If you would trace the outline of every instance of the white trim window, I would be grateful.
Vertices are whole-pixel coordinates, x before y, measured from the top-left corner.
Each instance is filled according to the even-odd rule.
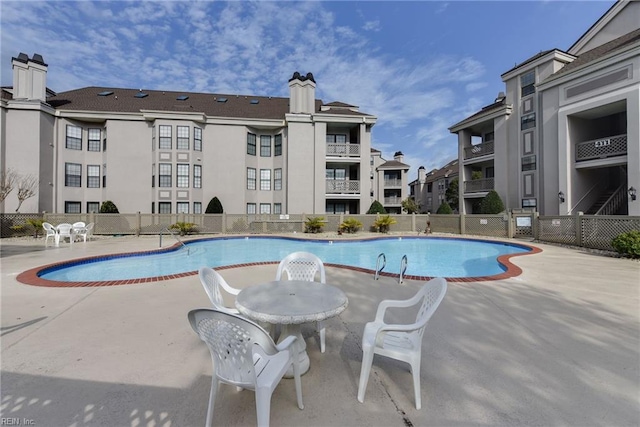
[[[193,174],[194,172],[193,182],[194,188],[202,188],[202,166],[200,165],[194,165],[194,167]]]
[[[161,214],[170,214],[171,212],[171,202],[158,202],[158,213]]]
[[[77,126],[67,125],[66,128],[66,144],[65,146],[67,149],[82,150],[82,128]]]
[[[202,214],[202,203],[200,202],[193,202],[193,210],[194,214]]]
[[[189,202],[177,202],[177,208],[176,212],[179,213],[189,214]]]
[[[100,188],[100,165],[87,165],[87,188]]]
[[[194,127],[194,151],[202,151],[202,129],[197,127]]]
[[[280,168],[276,168],[278,169],[274,169],[274,190],[278,191],[283,189],[282,188],[282,169]]]
[[[256,135],[252,133],[248,133],[247,136],[247,154],[255,156],[256,154]]]
[[[271,205],[268,203],[260,203],[260,214],[271,214]]]
[[[281,156],[282,154],[282,134],[279,134],[274,136],[274,156]]]
[[[101,151],[101,129],[97,128],[89,128],[88,131],[88,151],[99,152]]]
[[[269,135],[260,135],[260,156],[263,157],[271,157],[271,136]]]
[[[260,190],[263,191],[270,191],[271,189],[271,170],[269,169],[261,169],[260,172]]]
[[[82,165],[75,163],[65,163],[65,187],[81,187],[82,177]]]
[[[247,203],[247,214],[251,215],[255,215],[256,213],[256,203]]]
[[[177,149],[180,150],[189,150],[189,127],[187,126],[177,126]]]
[[[172,149],[172,125],[159,125],[159,149]]]
[[[190,169],[189,164],[177,164],[176,171],[176,186],[180,188],[189,188],[189,170]]]
[[[159,187],[172,187],[172,164],[168,163],[159,163]]]
[[[250,190],[256,190],[256,169],[254,168],[247,168],[247,189]]]

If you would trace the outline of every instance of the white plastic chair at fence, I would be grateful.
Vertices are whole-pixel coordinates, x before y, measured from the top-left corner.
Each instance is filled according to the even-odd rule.
[[[357,398],[359,402],[363,402],[374,354],[377,354],[405,362],[410,365],[414,388],[416,409],[421,409],[420,380],[420,370],[422,339],[427,322],[437,309],[444,297],[447,289],[447,282],[442,278],[434,278],[424,284],[420,290],[411,298],[406,300],[384,300],[379,304],[374,321],[366,324],[362,339],[363,357]],[[414,307],[420,304],[415,322],[411,324],[387,324],[384,320],[385,313],[388,308],[409,308]]]
[[[87,227],[85,223],[86,222],[79,221],[81,222],[76,222],[72,225],[75,236],[75,238],[82,237],[83,237],[83,241],[86,242],[87,236]]]
[[[258,426],[269,426],[271,395],[289,368],[293,366],[298,408],[303,409],[299,360],[297,352],[291,347],[297,338],[290,335],[277,345],[265,330],[251,321],[227,312],[211,309],[197,309],[189,312],[188,319],[193,329],[206,344],[211,353],[213,368],[211,387],[206,419],[206,426],[211,426],[217,390],[221,382],[241,388],[255,390],[257,420]]]
[[[73,242],[75,237],[75,233],[72,224],[67,223],[63,223],[56,226],[57,234],[56,245],[58,245],[61,240],[68,238],[71,245]]]
[[[313,282],[319,274],[320,283],[326,283],[324,264],[319,257],[311,253],[305,252],[295,252],[286,256],[280,263],[277,269],[276,276],[276,280],[297,280]],[[323,321],[318,321],[316,328],[319,332],[321,353],[325,353],[325,343],[326,329]],[[282,278],[286,273],[286,279]]]
[[[56,228],[51,224],[47,222],[43,222],[43,224],[42,225],[46,233],[45,238],[45,246],[48,246],[48,239],[51,237],[56,245],[58,244],[58,234]]]

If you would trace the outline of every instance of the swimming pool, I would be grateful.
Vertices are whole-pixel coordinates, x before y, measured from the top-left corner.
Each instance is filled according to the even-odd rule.
[[[237,265],[277,263],[288,254],[295,251],[307,251],[317,254],[326,265],[340,266],[374,273],[378,254],[385,253],[386,265],[382,275],[399,275],[402,256],[407,255],[408,264],[404,277],[418,279],[434,277],[444,277],[450,280],[456,279],[460,281],[502,278],[510,267],[520,270],[508,261],[509,257],[534,252],[534,248],[526,245],[473,239],[430,237],[392,237],[361,240],[315,240],[280,237],[223,237],[194,240],[186,243],[184,247],[177,245],[169,249],[139,253],[119,254],[81,259],[35,269],[35,277],[46,282],[82,283],[90,287],[92,283],[115,284],[163,280],[197,273],[199,267],[208,266],[219,269]],[[520,273],[512,271],[509,276]]]

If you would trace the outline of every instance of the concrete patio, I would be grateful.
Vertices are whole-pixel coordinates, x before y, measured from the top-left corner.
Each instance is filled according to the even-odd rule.
[[[340,286],[349,296],[349,306],[340,316],[327,321],[327,352],[321,355],[314,326],[304,328],[312,369],[302,379],[305,410],[297,409],[293,381],[284,379],[272,397],[271,424],[275,426],[640,426],[640,263],[562,247],[535,243],[543,253],[511,259],[524,273],[508,280],[467,283],[450,283],[446,297],[425,331],[422,356],[422,410],[415,409],[411,377],[406,365],[376,356],[363,405],[356,400],[362,353],[360,341],[365,322],[373,319],[378,302],[387,298],[404,299],[416,292],[421,282],[408,281],[401,285],[388,276],[374,282],[372,275],[336,268],[327,268],[327,282]],[[18,419],[22,425],[51,426],[203,426],[212,372],[209,351],[190,328],[185,315],[191,309],[210,305],[197,276],[154,283],[92,288],[43,288],[17,283],[16,275],[32,267],[84,256],[155,249],[158,237],[117,237],[44,249],[43,239],[2,240],[1,268],[1,413],[3,425]],[[215,408],[214,425],[256,425],[254,393],[222,385]],[[231,285],[241,287],[274,278],[276,264],[220,271]]]

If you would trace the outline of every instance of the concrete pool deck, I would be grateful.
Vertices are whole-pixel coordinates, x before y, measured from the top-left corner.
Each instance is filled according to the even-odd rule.
[[[340,286],[349,296],[349,306],[341,315],[327,321],[327,352],[321,355],[313,326],[303,328],[312,369],[302,379],[304,410],[297,409],[293,381],[283,379],[271,402],[271,425],[312,426],[418,426],[505,425],[638,426],[640,422],[640,262],[608,257],[570,248],[534,243],[543,252],[511,259],[524,271],[518,276],[493,282],[450,283],[446,297],[427,327],[423,342],[421,378],[422,410],[415,409],[410,372],[404,364],[376,356],[363,405],[356,400],[362,353],[360,341],[365,322],[372,320],[379,300],[408,298],[423,282],[408,280],[401,286],[390,276],[374,281],[372,275],[328,266],[327,282]],[[158,248],[158,236],[109,238],[45,249],[43,239],[2,240],[0,355],[1,417],[44,426],[199,426],[204,424],[211,377],[211,363],[208,350],[191,329],[185,316],[191,308],[210,306],[197,276],[151,283],[93,288],[44,288],[17,283],[16,275],[33,267],[83,257]],[[254,393],[222,385],[217,399],[213,425],[256,425]],[[222,270],[225,280],[239,288],[275,277],[276,264]]]

